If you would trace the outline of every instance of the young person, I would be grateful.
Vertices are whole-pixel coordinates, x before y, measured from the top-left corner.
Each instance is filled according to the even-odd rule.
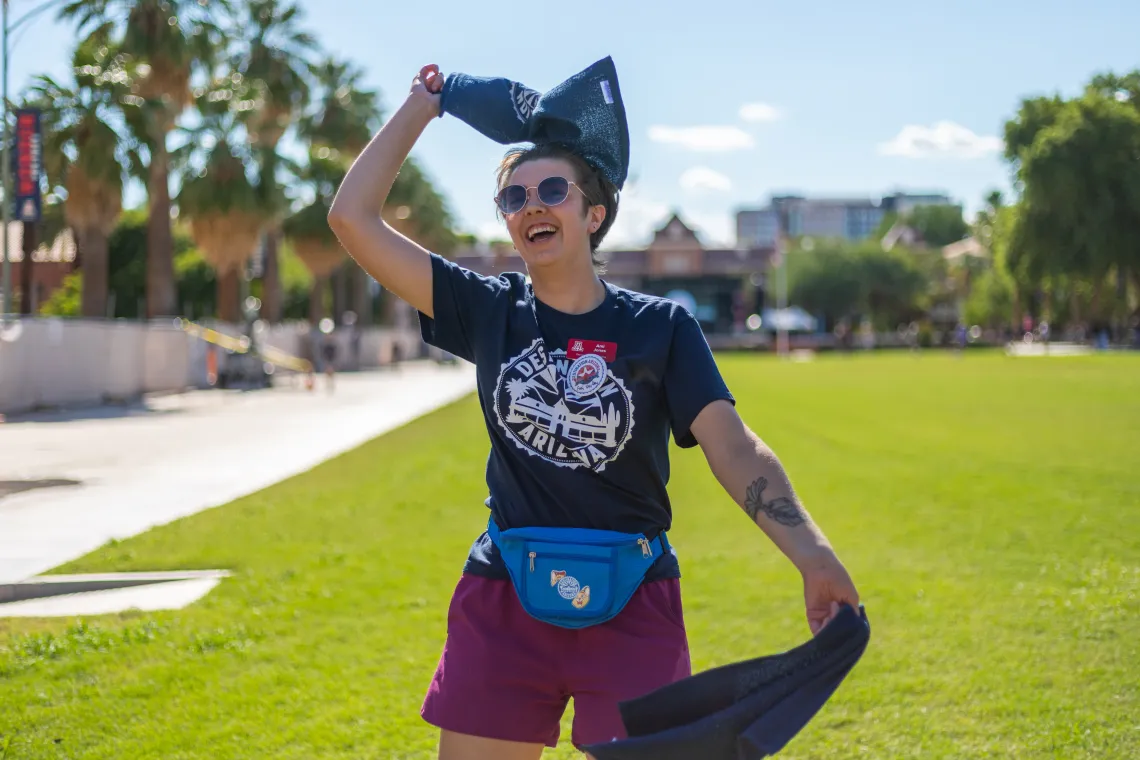
[[[826,538],[805,512],[775,454],[742,422],[697,321],[677,303],[614,286],[597,275],[595,253],[615,218],[629,154],[616,72],[608,57],[543,96],[514,82],[454,75],[445,82],[436,65],[422,67],[405,101],[357,159],[339,190],[328,220],[345,248],[380,283],[419,310],[424,340],[477,365],[479,401],[490,440],[488,530],[475,539],[449,608],[447,641],[422,709],[423,718],[441,729],[441,760],[532,760],[557,743],[560,719],[570,697],[576,702],[572,741],[578,747],[625,736],[617,704],[691,674],[681,602],[678,559],[667,539],[672,513],[666,489],[670,434],[682,448],[699,445],[723,489],[801,571],[810,630],[816,634],[846,603],[858,608],[858,592]],[[451,112],[502,143],[515,141],[514,117],[535,145],[509,150],[498,172],[495,202],[529,275],[481,276],[424,250],[386,225],[378,215],[400,167],[429,123]]]

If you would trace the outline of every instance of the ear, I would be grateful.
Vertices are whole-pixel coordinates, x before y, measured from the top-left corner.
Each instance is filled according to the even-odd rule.
[[[589,208],[588,221],[588,228],[591,234],[597,231],[601,226],[606,216],[606,210],[604,205],[594,205]]]

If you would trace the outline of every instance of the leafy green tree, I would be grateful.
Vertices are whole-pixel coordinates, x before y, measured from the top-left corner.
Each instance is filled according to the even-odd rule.
[[[139,319],[145,315],[146,259],[148,216],[146,209],[131,209],[123,212],[108,240],[108,278],[110,296],[107,312],[114,318]],[[195,247],[183,221],[174,226],[176,290],[182,313],[192,319],[214,314],[215,306],[215,278],[213,270]],[[85,270],[81,269],[66,276],[63,283],[40,308],[40,314],[58,316],[81,316],[80,302]]]
[[[906,222],[920,233],[926,245],[939,248],[963,239],[969,235],[969,226],[964,219],[961,206],[953,205],[928,205],[915,207],[907,214]]]
[[[788,282],[790,302],[824,318],[825,328],[832,328],[839,320],[870,317],[879,329],[888,329],[921,316],[929,304],[929,291],[938,277],[935,259],[925,260],[920,252],[897,249],[885,253],[875,242],[852,244],[835,241],[817,245],[811,250],[795,249],[788,253]]]
[[[900,219],[896,211],[886,211],[884,215],[875,231],[871,236],[871,240],[880,241]]]
[[[39,307],[39,314],[43,316],[62,317],[76,317],[82,315],[82,302],[83,276],[81,271],[76,271],[65,276],[61,284]]]
[[[1081,95],[1066,101],[1058,96],[1026,100],[1006,126],[1006,156],[1016,173],[1021,209],[1010,238],[1009,272],[1030,282],[1043,296],[1037,310],[1047,316],[1058,309],[1057,298],[1069,301],[1068,315],[1078,317],[1085,282],[1091,290],[1089,311],[1102,317],[1103,296],[1115,279],[1117,297],[1107,310],[1119,312],[1126,299],[1126,282],[1130,279],[1140,293],[1140,71],[1121,76],[1106,74],[1094,77]]]

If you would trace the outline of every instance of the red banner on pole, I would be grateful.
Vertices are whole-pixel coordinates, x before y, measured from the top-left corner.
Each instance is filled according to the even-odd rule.
[[[15,166],[14,198],[15,202],[15,219],[27,222],[37,222],[41,220],[42,206],[41,195],[42,155],[41,115],[39,109],[18,109],[15,113],[16,117],[15,150],[14,160]]]

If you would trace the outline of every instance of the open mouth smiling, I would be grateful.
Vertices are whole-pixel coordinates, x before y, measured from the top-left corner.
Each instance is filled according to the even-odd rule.
[[[528,227],[525,234],[529,242],[542,242],[552,238],[557,231],[556,227],[549,223],[537,223]]]

